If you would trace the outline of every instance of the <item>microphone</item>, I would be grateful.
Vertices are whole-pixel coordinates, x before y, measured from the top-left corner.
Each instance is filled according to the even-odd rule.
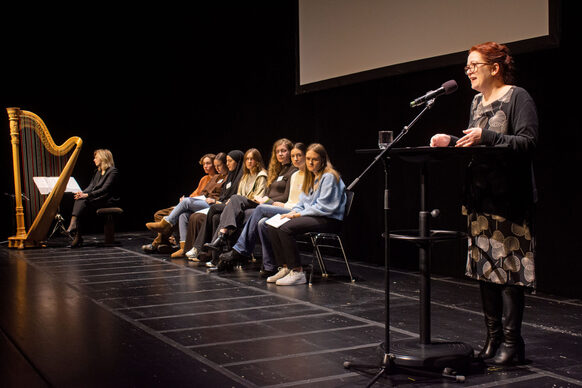
[[[456,91],[458,87],[456,80],[450,80],[443,83],[441,87],[435,90],[427,92],[425,95],[416,99],[410,103],[410,107],[414,107],[419,106],[425,103],[429,100],[433,99],[443,94],[447,95],[452,93]]]

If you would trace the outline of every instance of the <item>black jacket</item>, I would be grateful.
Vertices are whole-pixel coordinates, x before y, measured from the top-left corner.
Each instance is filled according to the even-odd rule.
[[[83,190],[84,193],[89,194],[87,200],[90,202],[107,204],[112,205],[119,203],[120,199],[118,188],[118,178],[119,176],[117,168],[111,167],[106,170],[104,175],[97,169],[88,187]]]

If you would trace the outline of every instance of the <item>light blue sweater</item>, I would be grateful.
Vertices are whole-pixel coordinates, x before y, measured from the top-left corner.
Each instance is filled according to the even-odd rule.
[[[345,206],[346,202],[345,185],[341,179],[338,182],[333,174],[329,173],[325,173],[321,176],[319,184],[316,190],[311,192],[307,195],[302,191],[299,197],[299,202],[294,206],[293,210],[303,216],[310,216],[327,217],[342,220],[344,216]],[[317,186],[317,180],[313,183]]]

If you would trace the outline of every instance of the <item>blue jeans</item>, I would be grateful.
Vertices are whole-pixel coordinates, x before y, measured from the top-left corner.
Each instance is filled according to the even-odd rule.
[[[291,211],[285,208],[271,205],[261,204],[253,211],[252,215],[245,225],[233,249],[242,254],[248,256],[252,255],[257,237],[259,237],[262,246],[263,264],[264,269],[271,271],[277,268],[273,251],[267,234],[265,221],[269,218],[277,214],[284,214]]]
[[[173,225],[179,222],[179,227],[180,241],[186,241],[187,232],[188,228],[188,221],[191,214],[195,212],[209,207],[209,206],[204,200],[188,197],[182,200],[172,211],[169,215],[165,217],[166,221]]]

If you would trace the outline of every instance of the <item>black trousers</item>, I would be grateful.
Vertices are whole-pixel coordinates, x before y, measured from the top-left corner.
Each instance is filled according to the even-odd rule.
[[[295,237],[308,232],[322,232],[337,233],[341,227],[341,221],[333,218],[308,216],[302,216],[297,218],[294,218],[277,228],[270,226],[267,229],[277,264],[281,266],[285,265],[289,268],[301,267],[301,260],[299,251]]]
[[[94,201],[85,197],[81,199],[76,199],[73,204],[72,215],[77,217],[76,225],[77,229],[77,234],[80,234],[82,231],[82,226],[85,220],[90,213],[95,213],[97,209],[107,207],[119,206],[119,201],[105,200]]]
[[[211,205],[207,214],[205,222],[203,226],[196,237],[194,245],[198,250],[202,249],[205,243],[211,242],[220,222],[220,218],[223,211],[226,206],[225,204],[214,204]]]
[[[245,209],[255,209],[259,204],[241,195],[234,195],[229,200],[222,212],[218,229],[229,228],[234,229],[241,226],[244,222]]]

